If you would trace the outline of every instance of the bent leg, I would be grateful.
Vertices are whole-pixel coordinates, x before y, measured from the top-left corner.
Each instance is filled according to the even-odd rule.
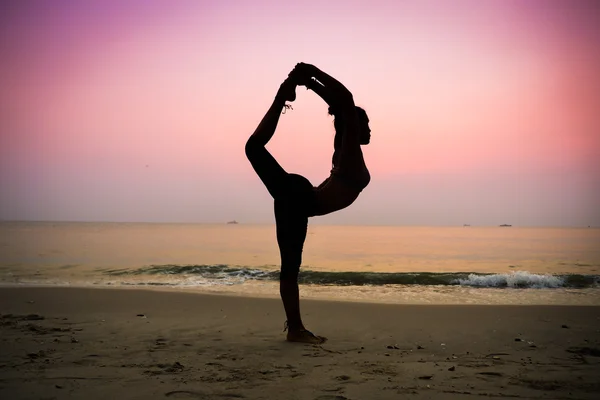
[[[269,152],[265,147],[275,133],[281,113],[285,105],[286,97],[283,95],[296,86],[288,79],[282,85],[277,96],[254,132],[248,140],[245,147],[245,152],[248,159],[259,177],[264,184],[271,195],[275,198],[281,196],[281,188],[287,176],[286,172]]]
[[[255,136],[251,136],[248,140],[245,147],[246,155],[252,166],[255,171],[273,198],[281,197],[285,189],[284,189],[287,182],[288,174]]]

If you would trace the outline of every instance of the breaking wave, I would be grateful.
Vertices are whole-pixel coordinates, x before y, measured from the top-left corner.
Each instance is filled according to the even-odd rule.
[[[454,285],[487,288],[587,288],[600,286],[600,275],[564,274],[566,275],[538,274],[521,271],[500,274],[468,272],[448,273],[420,272],[413,273],[409,272],[392,273],[376,272],[332,272],[318,271],[302,268],[299,279],[300,284],[335,285],[341,286],[386,285]],[[182,283],[190,278],[201,279],[205,284],[220,285],[240,284],[249,281],[275,281],[279,279],[279,270],[223,265],[153,265],[133,270],[129,269],[110,270],[104,271],[105,275],[116,277],[121,276],[137,276],[143,280],[143,276],[167,276],[171,278],[181,278]]]

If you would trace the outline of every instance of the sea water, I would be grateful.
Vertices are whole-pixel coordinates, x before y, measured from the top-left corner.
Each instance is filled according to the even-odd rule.
[[[301,297],[357,301],[421,304],[566,304],[600,305],[600,229],[588,228],[474,227],[338,226],[311,225],[307,234],[300,277]],[[49,222],[1,222],[0,227],[0,285],[46,285],[145,288],[213,292],[274,297],[278,295],[279,258],[274,225],[214,224],[84,223]]]

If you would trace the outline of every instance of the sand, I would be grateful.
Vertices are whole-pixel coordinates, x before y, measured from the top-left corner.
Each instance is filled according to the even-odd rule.
[[[329,337],[329,342],[320,346],[284,342],[282,306],[278,300],[208,294],[115,289],[43,288],[0,288],[0,399],[296,399],[300,400],[419,399],[468,399],[482,397],[569,399],[600,399],[600,307],[564,306],[471,306],[395,305],[306,300],[301,303],[306,325],[317,334]]]

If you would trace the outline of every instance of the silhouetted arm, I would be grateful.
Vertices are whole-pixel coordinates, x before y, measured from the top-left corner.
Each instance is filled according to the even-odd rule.
[[[345,105],[354,107],[354,103],[352,94],[342,83],[313,65],[309,64],[300,63],[300,68],[303,68],[309,76],[313,77],[324,86],[327,94],[326,95],[331,101],[335,102],[337,106]],[[330,102],[327,103],[331,105]]]
[[[314,91],[330,106],[339,109],[343,107],[354,107],[353,97],[350,91],[342,84],[334,78],[319,69],[314,65],[303,63],[298,63],[290,75],[295,74],[302,77],[300,85],[304,85],[308,88]]]
[[[313,91],[318,95],[331,107],[335,107],[336,103],[334,97],[327,88],[317,81],[311,78],[307,80],[306,85],[307,88]]]

